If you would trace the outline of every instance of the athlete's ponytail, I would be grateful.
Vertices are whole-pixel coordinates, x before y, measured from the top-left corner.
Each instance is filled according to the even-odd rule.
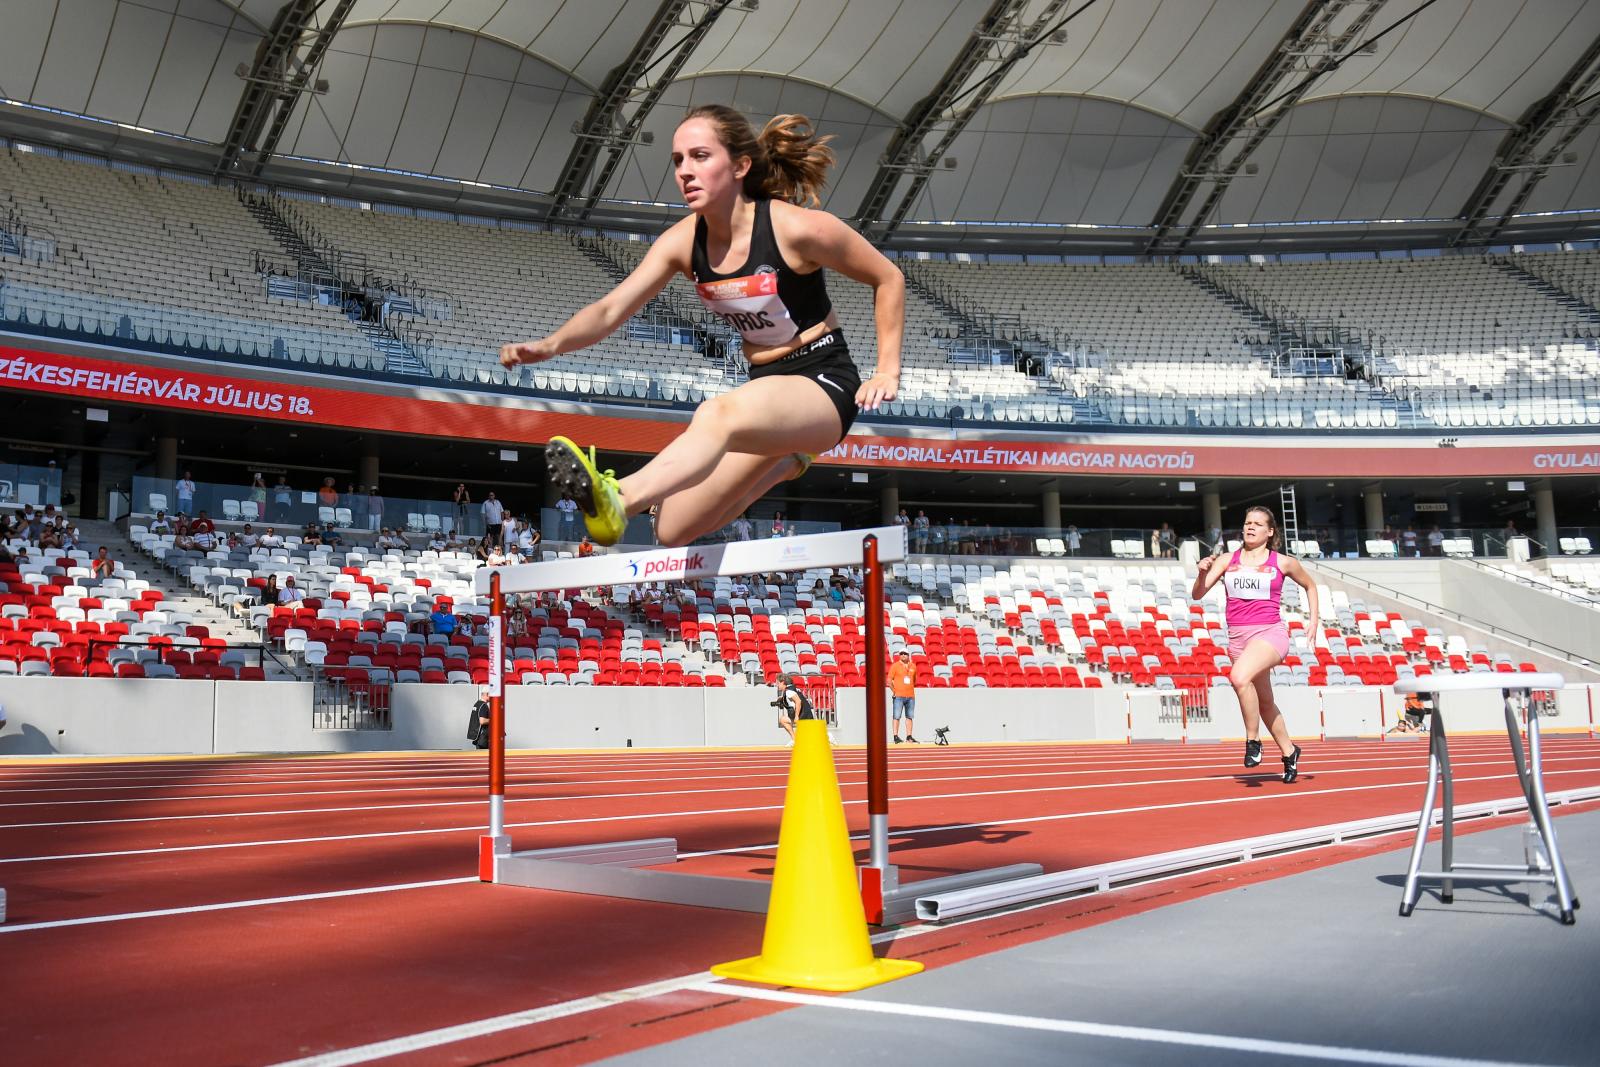
[[[766,124],[758,139],[764,150],[767,164],[760,188],[764,195],[785,200],[803,206],[814,207],[820,204],[820,193],[825,184],[827,172],[835,162],[835,155],[827,145],[833,136],[817,136],[809,119],[801,115],[788,114],[776,116]],[[754,165],[746,180],[746,192],[757,169]]]
[[[683,120],[704,119],[712,125],[720,142],[735,160],[742,156],[751,159],[751,165],[743,180],[743,192],[752,199],[777,198],[805,206],[817,206],[829,167],[835,162],[834,152],[826,146],[833,136],[816,136],[809,119],[799,115],[779,115],[772,119],[758,135],[746,117],[736,109],[718,104],[707,104],[690,109]]]

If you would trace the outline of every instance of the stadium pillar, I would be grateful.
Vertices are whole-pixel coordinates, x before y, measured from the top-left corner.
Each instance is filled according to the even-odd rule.
[[[1557,523],[1554,505],[1552,484],[1547,480],[1533,483],[1533,491],[1538,540],[1545,546],[1545,555],[1550,556],[1560,556]]]
[[[1373,483],[1363,487],[1364,518],[1365,522],[1363,539],[1377,538],[1385,526],[1383,495],[1381,483]]]
[[[374,486],[378,484],[379,476],[379,457],[375,454],[365,454],[360,457],[358,468],[357,483],[362,486]]]
[[[1060,491],[1055,487],[1044,488],[1041,494],[1042,527],[1051,532],[1059,532],[1061,528]]]
[[[900,505],[898,487],[892,484],[884,486],[880,491],[880,506],[881,524],[887,526],[896,523]]]
[[[178,442],[175,437],[157,437],[155,444],[155,473],[157,481],[169,483],[175,481],[178,473],[177,466],[177,456]]]
[[[1206,531],[1219,530],[1223,527],[1220,490],[1214,484],[1202,492],[1202,518]]]

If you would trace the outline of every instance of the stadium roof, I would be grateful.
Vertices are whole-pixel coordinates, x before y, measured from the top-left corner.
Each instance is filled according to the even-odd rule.
[[[1600,0],[570,0],[32,0],[9,4],[0,45],[0,121],[10,132],[190,165],[230,155],[235,171],[368,197],[395,196],[462,209],[591,219],[596,224],[649,228],[674,210],[666,143],[685,108],[706,101],[730,102],[757,117],[802,112],[833,136],[840,161],[826,205],[900,244],[1159,251],[1568,239],[1600,233],[1600,168],[1596,168]],[[257,148],[282,109],[270,159]],[[246,96],[255,85],[262,114],[252,127]]]

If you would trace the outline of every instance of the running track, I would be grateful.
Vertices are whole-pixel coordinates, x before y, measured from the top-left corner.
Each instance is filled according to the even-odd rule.
[[[269,1064],[497,1018],[483,1033],[449,1033],[387,1063],[470,1063],[542,1052],[542,1062],[580,1062],[781,1008],[699,992],[635,987],[702,974],[707,965],[758,950],[762,917],[484,885],[475,881],[476,841],[485,824],[483,756],[464,754],[0,763],[0,883],[9,893],[7,923],[0,927],[0,1046],[11,1064],[77,1064],[151,1058],[175,1064]],[[1236,746],[1109,745],[903,746],[890,750],[892,855],[907,880],[1031,859],[1051,871],[1259,834],[1406,811],[1419,804],[1427,758],[1423,742],[1309,742],[1298,784],[1239,768]],[[708,873],[769,876],[786,775],[786,750],[510,755],[506,818],[518,849],[650,836],[677,836],[688,868]],[[893,951],[935,965],[1095,920],[1109,909],[1156,907],[1173,896],[1351,856],[1360,846],[1321,851],[953,927],[904,931]],[[1503,736],[1452,741],[1458,803],[1512,796],[1518,789]],[[1546,783],[1552,791],[1600,784],[1600,743],[1576,734],[1546,738]],[[865,827],[865,752],[847,748],[836,755],[852,828]]]

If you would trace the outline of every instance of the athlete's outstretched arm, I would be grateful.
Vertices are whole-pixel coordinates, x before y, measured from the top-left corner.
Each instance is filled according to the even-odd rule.
[[[796,227],[794,246],[806,259],[873,288],[875,321],[877,337],[877,364],[874,374],[861,385],[855,398],[862,410],[875,410],[882,402],[894,400],[898,392],[904,324],[905,280],[900,270],[858,233],[836,217],[824,211],[809,210],[799,214],[803,225]]]
[[[547,337],[532,341],[507,343],[500,349],[500,362],[506,367],[541,361],[586,347],[610,335],[671,282],[673,276],[688,270],[695,220],[692,215],[681,220],[656,239],[640,264],[607,295],[581,309]]]

